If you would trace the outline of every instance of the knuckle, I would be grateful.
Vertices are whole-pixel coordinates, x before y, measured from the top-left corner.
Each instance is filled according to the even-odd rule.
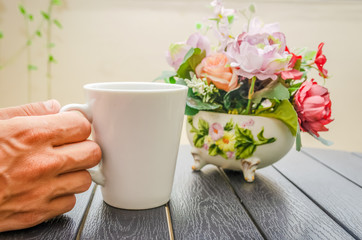
[[[75,195],[69,195],[71,196],[67,196],[67,200],[65,204],[64,205],[64,213],[72,210],[74,207],[76,203],[76,199]]]
[[[90,173],[88,171],[84,170],[85,171],[80,171],[81,176],[79,177],[81,177],[80,184],[81,184],[79,190],[81,192],[87,191],[91,185],[92,183],[92,181]]]

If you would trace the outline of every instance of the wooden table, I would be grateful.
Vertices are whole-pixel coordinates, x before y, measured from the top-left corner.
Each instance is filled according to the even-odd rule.
[[[30,229],[8,232],[0,234],[0,239],[173,239],[315,239],[362,239],[362,154],[318,149],[304,149],[299,153],[294,150],[274,165],[257,171],[255,183],[244,182],[241,172],[224,171],[214,166],[207,166],[200,172],[191,172],[192,159],[189,146],[185,145],[180,148],[171,200],[168,204],[154,209],[139,211],[130,211],[113,208],[103,202],[99,187],[94,185],[85,193],[78,195],[76,207],[72,211]]]

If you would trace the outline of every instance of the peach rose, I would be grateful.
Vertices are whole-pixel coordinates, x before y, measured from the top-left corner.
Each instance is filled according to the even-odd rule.
[[[206,78],[208,83],[212,82],[218,89],[224,90],[228,92],[238,87],[238,77],[236,73],[233,68],[229,66],[229,61],[226,55],[221,53],[217,53],[204,58],[202,61],[195,69],[196,75],[199,78]]]

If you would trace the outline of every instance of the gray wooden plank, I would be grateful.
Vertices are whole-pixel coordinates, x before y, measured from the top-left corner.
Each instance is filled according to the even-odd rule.
[[[362,176],[361,172],[362,168],[362,159],[355,155],[349,152],[332,150],[321,149],[311,148],[303,148],[301,152],[305,153],[318,161],[319,161],[335,171],[346,177],[348,179],[352,181],[359,186],[362,187]]]
[[[75,206],[70,212],[66,213],[34,227],[22,230],[0,233],[0,240],[13,240],[34,239],[38,240],[61,239],[75,239],[78,231],[89,200],[92,192],[92,190],[95,185],[93,184],[87,191],[81,194],[76,194],[77,201]]]
[[[191,148],[187,144],[180,147],[171,199],[169,204],[170,208],[173,230],[175,239],[191,239],[195,240],[200,239],[262,239],[262,237],[238,199],[217,168],[213,166],[207,166],[199,172],[192,172],[191,167],[193,159],[190,152]]]
[[[252,217],[266,237],[268,239],[354,239],[344,229],[337,224],[306,196],[284,177],[272,167],[268,167],[263,169],[257,170],[254,183],[247,183],[243,178],[242,172],[225,170],[226,175],[228,176],[233,187]]]
[[[169,235],[166,215],[165,206],[162,206],[157,208],[145,210],[127,210],[114,208],[104,203],[101,193],[100,187],[98,187],[93,200],[82,231],[80,239],[90,239],[94,240],[99,239],[153,239],[169,239]]]
[[[301,154],[295,151],[291,151],[286,157],[274,165],[277,169],[300,189],[321,208],[340,225],[353,236],[360,239],[362,238],[362,189],[337,173],[311,158],[305,154]]]

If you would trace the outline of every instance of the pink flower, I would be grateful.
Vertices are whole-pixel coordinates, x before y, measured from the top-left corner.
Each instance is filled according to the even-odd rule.
[[[226,53],[231,59],[231,66],[238,69],[238,74],[249,79],[255,76],[260,80],[270,79],[277,80],[277,74],[287,69],[291,57],[289,53],[285,51],[286,43],[284,34],[279,31],[279,26],[276,24],[269,24],[263,25],[261,21],[256,18],[253,18],[250,23],[248,32],[244,32],[237,37],[234,42],[228,45]]]
[[[217,53],[204,58],[202,61],[195,69],[196,76],[199,78],[206,78],[208,83],[212,82],[217,88],[228,92],[238,87],[238,77],[235,71],[235,69],[230,67],[228,59],[226,55],[221,53]]]
[[[318,68],[320,72],[320,74],[323,78],[327,78],[328,76],[328,72],[325,68],[324,70],[324,66],[327,60],[326,56],[322,53],[322,49],[324,45],[324,43],[323,42],[319,44],[317,53],[314,61]]]
[[[202,51],[206,51],[206,56],[208,56],[211,50],[210,43],[207,37],[197,32],[193,34],[188,38],[186,44],[194,48],[198,48],[202,50]]]
[[[319,85],[312,79],[311,81],[307,81],[302,84],[300,88],[297,92],[295,96],[294,106],[297,112],[298,116],[298,120],[302,131],[311,133],[318,137],[319,136],[318,132],[323,131],[328,131],[325,125],[333,121],[331,118],[331,102],[328,91],[326,88]]]
[[[203,51],[206,51],[206,55],[208,55],[210,51],[210,45],[209,41],[206,37],[199,33],[195,33],[190,36],[186,42],[180,42],[171,44],[168,51],[166,53],[166,59],[169,65],[171,66],[177,71],[183,61],[185,56],[190,49],[193,48],[199,48]]]
[[[166,53],[166,59],[169,65],[171,66],[177,71],[180,66],[182,63],[186,54],[190,49],[191,47],[183,42],[177,42],[179,43],[174,43],[170,45],[169,49]]]
[[[233,158],[235,155],[236,154],[232,151],[228,151],[226,154],[228,158]]]
[[[224,130],[221,124],[219,123],[213,123],[209,129],[209,134],[214,141],[215,141],[221,138],[222,136],[223,138]]]

